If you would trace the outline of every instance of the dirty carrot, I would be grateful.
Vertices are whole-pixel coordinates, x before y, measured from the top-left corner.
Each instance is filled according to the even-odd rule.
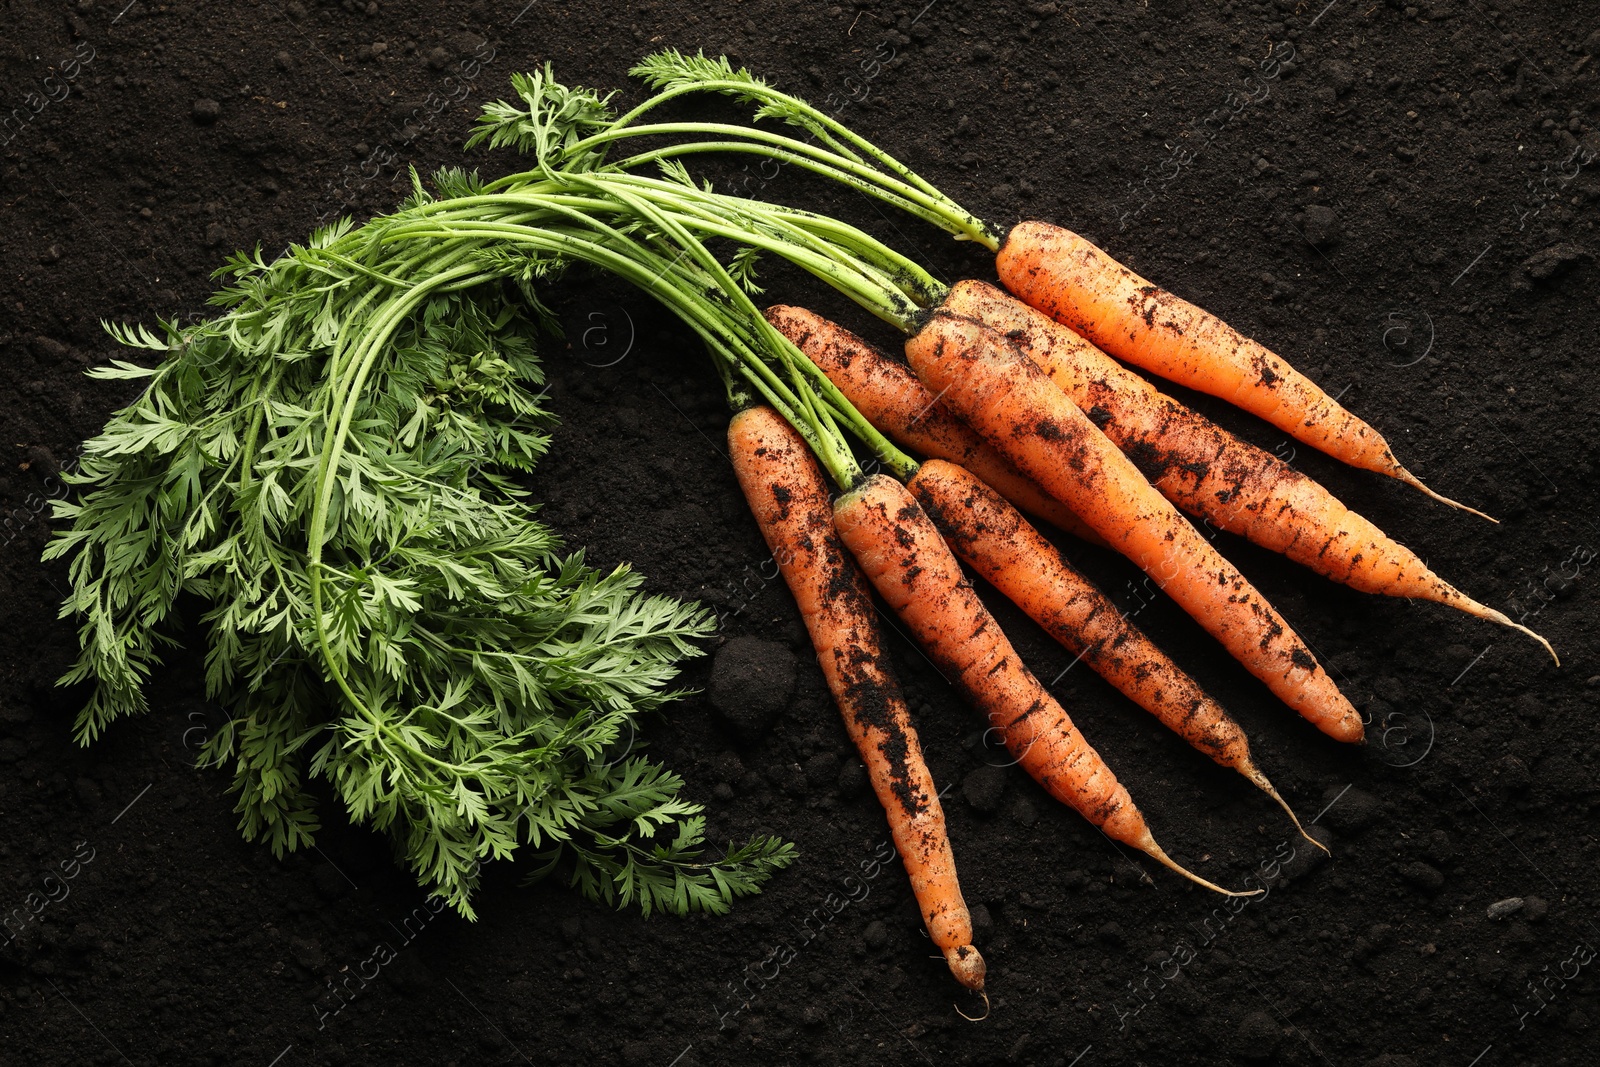
[[[970,914],[961,893],[942,808],[897,681],[890,670],[868,588],[833,530],[833,512],[825,479],[803,440],[773,408],[758,405],[741,411],[730,420],[727,439],[731,461],[747,502],[801,612],[825,678],[889,822],[893,839],[904,863],[930,937],[962,986],[982,991],[986,966],[973,944]]]
[[[1044,222],[1028,221],[1011,228],[996,254],[996,266],[1004,286],[1020,298],[1084,336],[1106,352],[1187,387],[1219,397],[1273,424],[1289,435],[1352,466],[1393,477],[1448,505],[1488,518],[1485,514],[1434,492],[1401,465],[1383,436],[1270,350],[1204,310],[1147,281],[1077,233]]]
[[[1090,543],[1107,548],[1105,542],[1065,506],[1051,497],[954,415],[918,381],[907,365],[890,359],[858,336],[818,314],[799,307],[777,305],[765,309],[765,317],[823,371],[868,420],[895,441],[927,456],[948,460],[965,468],[1016,506]]]
[[[958,465],[935,459],[924,462],[907,486],[959,557],[1022,609],[1062,645],[1173,732],[1220,765],[1235,770],[1273,798],[1304,833],[1296,814],[1254,763],[1245,733],[1217,702],[1122,614],[1109,598],[1080,573],[1000,495]]]
[[[1156,843],[1143,816],[1116,777],[1055,700],[1021,660],[968,581],[943,538],[906,487],[886,475],[873,475],[835,501],[835,527],[875,588],[913,632],[919,644],[972,705],[985,714],[1019,764],[1053,796],[1072,807],[1112,839],[1137,848],[1173,870],[1210,889],[1237,897],[1180,866]]]
[[[1155,580],[1183,608],[1288,705],[1332,737],[1349,743],[1362,740],[1362,720],[1306,647],[1248,580],[1204,539],[1065,394],[1006,337],[976,321],[938,311],[905,345],[912,368],[929,388],[939,392],[952,409]]]
[[[975,319],[1008,336],[1122,450],[1161,493],[1185,511],[1299,562],[1324,576],[1364,592],[1431,600],[1530,635],[1559,660],[1545,638],[1464,594],[1435,574],[1417,555],[1345,505],[1321,485],[1272,454],[1242,440],[1162,393],[1062,324],[1004,292],[980,282],[962,281],[955,285],[940,307]]]

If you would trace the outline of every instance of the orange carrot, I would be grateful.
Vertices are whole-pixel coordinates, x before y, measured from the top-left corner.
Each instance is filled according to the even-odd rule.
[[[1072,512],[1016,469],[1010,462],[952,414],[935,396],[928,392],[905,365],[890,358],[850,331],[807,309],[782,305],[766,308],[765,317],[823,371],[869,421],[895,441],[926,455],[960,464],[1019,507],[1098,547],[1109,547]]]
[[[1013,342],[974,320],[939,311],[906,344],[907,357],[919,378],[975,429],[1149,575],[1283,701],[1335,739],[1352,742],[1363,739],[1361,718],[1288,625],[1232,564],[1222,557]]]
[[[1363,592],[1428,599],[1531,635],[1555,656],[1547,641],[1532,631],[1460,592],[1429,569],[1419,557],[1343,504],[1324,487],[1266,451],[1249,444],[1162,393],[1065,326],[1006,293],[980,282],[964,281],[956,284],[940,307],[973,318],[1008,336],[1135,464],[1156,489],[1182,509]]]
[[[1102,593],[1073,569],[1056,547],[1038,534],[989,482],[995,471],[1048,502],[1081,527],[1081,520],[1047,495],[935,399],[905,366],[828,319],[800,307],[777,306],[766,309],[766,318],[818,365],[871,423],[902,442],[953,462],[931,459],[906,483],[957,553],[1057,639],[1137,703],[1214,760],[1240,772],[1274,798],[1299,826],[1298,819],[1250,758],[1243,731],[1173,662],[1122,616]],[[992,292],[1027,312],[1039,314],[991,287]],[[984,473],[971,469],[972,456],[988,463]],[[1088,536],[1105,548],[1105,541],[1085,527]],[[1042,316],[1045,322],[1074,338],[1070,332]]]
[[[975,708],[984,713],[1022,767],[1055,797],[1072,807],[1113,839],[1142,850],[1166,866],[1207,887],[1234,896],[1181,867],[1160,848],[1126,790],[1058,704],[1023,663],[970,584],[936,528],[905,487],[886,475],[873,475],[835,501],[835,527],[873,585],[910,629],[921,647]]]
[[[906,485],[958,555],[1031,617],[1058,642],[1183,739],[1221,765],[1237,771],[1274,799],[1300,828],[1300,820],[1252,760],[1245,733],[1217,702],[1125,617],[1103,593],[1070,565],[1057,548],[1036,531],[1013,506],[959,465],[929,459]]]
[[[1490,518],[1428,488],[1398,462],[1381,433],[1330,398],[1321,388],[1261,344],[1242,335],[1216,317],[1149,282],[1076,233],[1047,223],[1029,220],[1012,228],[997,252],[996,266],[1003,285],[1018,297],[1084,336],[1104,351],[1178,383],[1221,398],[1269,422],[1295,438],[1350,465],[1396,478],[1449,505]]]
[[[958,982],[981,993],[985,978],[985,962],[972,943],[972,925],[959,885],[941,805],[898,684],[889,669],[869,592],[862,576],[843,549],[832,524],[832,508],[824,476],[801,437],[770,407],[751,407],[733,416],[728,429],[729,453],[742,490],[802,614],[825,677],[889,821],[893,838],[905,865],[931,940],[939,947]]]

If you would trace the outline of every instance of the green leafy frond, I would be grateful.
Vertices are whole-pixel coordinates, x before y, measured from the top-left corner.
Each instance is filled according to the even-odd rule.
[[[470,237],[393,243],[397,226],[440,205],[413,174],[412,198],[401,212],[356,228],[343,219],[269,261],[257,250],[229,258],[211,319],[191,327],[107,326],[119,343],[164,354],[154,370],[120,359],[95,376],[143,381],[145,390],[88,443],[46,558],[66,560],[71,588],[61,612],[79,623],[80,656],[60,681],[93,686],[74,731],[87,744],[119,718],[148,711],[144,685],[176,638],[175,604],[186,594],[205,602],[206,692],[227,711],[228,723],[200,749],[203,765],[229,769],[241,833],[281,853],[309,845],[320,827],[310,781],[327,780],[351,819],[384,832],[425,887],[468,917],[483,863],[531,851],[564,853],[584,893],[641,910],[719,910],[789,862],[789,847],[762,838],[715,861],[701,861],[703,823],[680,778],[637,754],[643,719],[680,694],[673,684],[714,623],[702,607],[640,592],[640,576],[624,568],[602,573],[563,547],[510,476],[529,469],[547,451],[552,425],[536,343],[546,310],[534,290],[566,266],[560,259]],[[604,99],[555,85],[548,73],[518,79],[522,117],[482,136],[531,137],[547,151],[605,119]],[[478,176],[446,169],[433,180],[439,198],[481,195]],[[329,492],[313,592],[310,532],[325,470]],[[341,448],[330,449],[330,426],[348,423]]]
[[[166,337],[158,336],[143,324],[120,324],[102,320],[102,328],[116,341],[125,347],[140,348],[164,352],[169,350],[174,340],[170,333]]]
[[[587,898],[613,906],[637,905],[646,917],[658,910],[680,915],[698,912],[725,914],[734,900],[758,892],[762,883],[774,873],[789,866],[798,857],[792,845],[770,836],[758,835],[742,846],[730,846],[721,860],[704,860],[704,816],[696,815],[673,822],[677,830],[668,841],[600,835],[587,841],[571,840],[544,854],[542,865],[523,882],[529,885],[566,868],[566,881]]]
[[[434,173],[432,180],[440,198],[451,199],[480,195],[484,192],[484,183],[480,178],[476,170],[466,171],[457,167],[442,167]]]
[[[602,96],[590,89],[565,86],[556,80],[549,62],[542,71],[513,74],[510,82],[520,102],[497,101],[485,105],[466,144],[468,149],[486,141],[490,148],[511,147],[543,164],[554,164],[562,150],[610,123],[615,117],[608,104],[614,93]],[[597,153],[578,159],[559,160],[565,169],[582,170],[599,165],[603,157]]]
[[[414,165],[410,165],[408,169],[411,193],[406,199],[402,201],[397,210],[402,212],[428,205],[435,202],[435,198],[424,187],[419,173]]]
[[[765,290],[756,282],[757,274],[756,268],[760,258],[760,251],[753,246],[745,245],[740,247],[728,265],[729,274],[750,294],[760,294]]]
[[[752,74],[745,67],[734,68],[725,56],[707,57],[702,51],[690,56],[669,48],[646,56],[630,70],[630,75],[641,79],[654,90],[670,90],[691,85],[700,85],[710,82],[727,82],[737,87],[765,88],[767,83]]]
[[[708,57],[701,52],[689,57],[673,48],[647,55],[629,73],[644,80],[651,88],[661,91],[704,89],[756,106],[755,120],[772,118],[817,134],[828,134],[827,130],[798,99],[773,91],[768,83],[741,67],[736,69],[724,56]]]
[[[658,167],[665,180],[702,192],[711,193],[715,190],[710,178],[696,180],[682,161],[668,157],[658,160]]]

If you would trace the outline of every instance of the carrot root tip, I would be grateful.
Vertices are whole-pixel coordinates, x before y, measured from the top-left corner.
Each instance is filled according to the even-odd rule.
[[[974,1016],[968,1015],[963,1011],[959,1005],[953,1005],[954,1009],[958,1015],[970,1022],[980,1022],[985,1020],[990,1014],[990,1001],[987,993],[981,990],[977,990],[984,1003],[983,1015]]]
[[[1229,897],[1247,897],[1259,895],[1264,891],[1260,889],[1244,891],[1231,891],[1217,885],[1184,868],[1174,860],[1147,834],[1144,843],[1140,846],[1148,855],[1175,872],[1204,887]]]
[[[1415,488],[1437,501],[1457,509],[1465,511],[1498,525],[1499,520],[1483,512],[1434,491],[1414,475],[1396,462],[1395,469],[1397,478],[1406,484]]]
[[[1559,667],[1561,662],[1558,655],[1548,640],[1534,631],[1520,624],[1507,620],[1509,625],[1533,638],[1541,644],[1551,656],[1555,665]]]
[[[1468,613],[1518,631],[1532,638],[1543,646],[1551,656],[1556,666],[1560,666],[1561,662],[1558,655],[1549,641],[1541,635],[1529,628],[1511,619],[1503,613],[1460,594],[1466,603],[1465,609]]]
[[[1325,845],[1307,832],[1296,814],[1287,802],[1264,775],[1251,763],[1247,761],[1243,774],[1280,805],[1303,837],[1325,853],[1331,856],[1331,850]]]

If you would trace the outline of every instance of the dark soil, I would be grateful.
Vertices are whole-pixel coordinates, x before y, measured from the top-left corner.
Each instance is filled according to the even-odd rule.
[[[1586,3],[1344,2],[840,6],[782,3],[591,5],[559,1],[212,4],[9,0],[0,42],[0,309],[0,515],[0,906],[10,925],[0,956],[0,1060],[20,1064],[295,1064],[892,1062],[896,1063],[1591,1064],[1600,994],[1595,929],[1599,661],[1591,615],[1600,555],[1596,484],[1599,25]],[[381,212],[404,194],[403,166],[455,164],[477,100],[504,94],[507,75],[551,60],[565,80],[622,88],[631,61],[659,45],[723,52],[822,102],[990,219],[1047,218],[1084,232],[1132,267],[1270,344],[1382,430],[1416,474],[1503,520],[1496,527],[1313,453],[1206,398],[1177,395],[1320,480],[1477,597],[1536,626],[1564,656],[1558,669],[1528,640],[1440,607],[1359,595],[1223,535],[1224,547],[1294,625],[1372,721],[1364,748],[1341,748],[1286,711],[1165,600],[1151,600],[1119,558],[1069,545],[1067,550],[1244,724],[1263,768],[1334,849],[1323,863],[1261,794],[1164,733],[1003,604],[994,607],[1024,656],[1092,737],[1178,860],[1225,884],[1276,873],[1270,894],[1236,909],[1100,837],[982,745],[980,725],[909,643],[892,645],[946,809],[994,1000],[987,1022],[964,1022],[897,863],[881,863],[886,830],[721,450],[725,416],[709,364],[678,325],[631,291],[573,281],[559,290],[574,345],[549,350],[562,429],[536,480],[550,520],[601,563],[633,562],[658,590],[702,598],[726,612],[724,634],[786,644],[798,660],[793,694],[769,730],[742,741],[701,696],[680,703],[649,732],[654,753],[685,776],[718,841],[774,831],[796,842],[804,859],[726,919],[639,919],[493,869],[474,924],[433,912],[374,835],[349,829],[329,806],[318,849],[279,861],[239,838],[222,774],[192,768],[193,751],[216,722],[200,691],[197,651],[176,655],[151,686],[153,713],[80,750],[68,730],[81,695],[53,688],[77,643],[72,623],[55,619],[66,571],[38,563],[55,474],[131,391],[81,376],[114,351],[97,322],[203,315],[211,271],[236,247],[283,248],[329,211]],[[729,164],[723,182],[841,212],[922,256],[944,278],[993,273],[975,250],[787,173],[771,181]],[[768,295],[872,322],[779,275]]]

